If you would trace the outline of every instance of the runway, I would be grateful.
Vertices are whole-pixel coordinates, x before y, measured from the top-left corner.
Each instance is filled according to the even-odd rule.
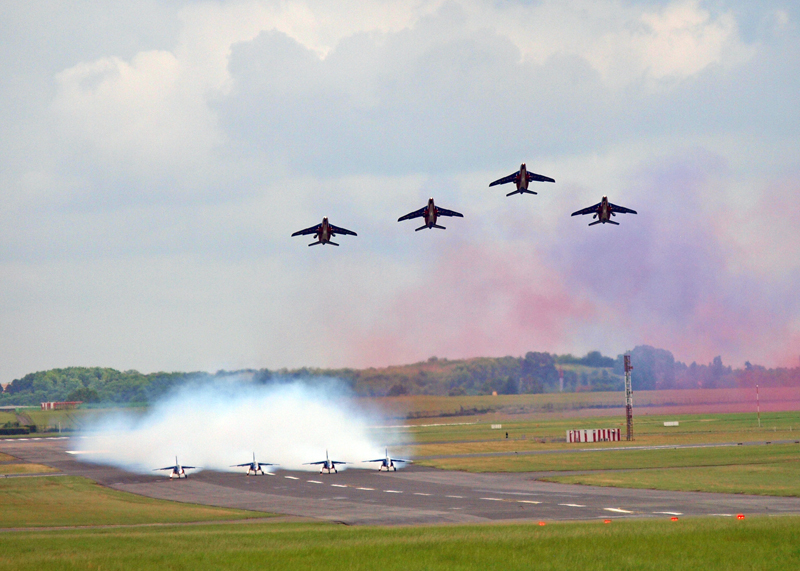
[[[657,518],[706,516],[733,517],[737,514],[754,515],[800,514],[800,498],[605,488],[540,482],[530,473],[498,474],[473,474],[412,466],[390,473],[369,469],[350,469],[329,475],[316,472],[279,471],[269,476],[245,476],[244,472],[201,471],[184,480],[170,480],[162,475],[138,475],[110,467],[81,462],[67,452],[71,447],[68,439],[0,440],[0,451],[29,462],[53,466],[66,474],[84,476],[115,489],[150,497],[200,504],[254,510],[349,524],[402,525],[538,520],[543,521],[627,518]]]

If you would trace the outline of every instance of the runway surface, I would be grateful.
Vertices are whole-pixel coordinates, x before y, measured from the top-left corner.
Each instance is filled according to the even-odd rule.
[[[66,474],[84,476],[112,488],[154,498],[283,514],[351,524],[400,525],[447,523],[472,523],[508,520],[582,520],[630,517],[712,516],[733,518],[737,514],[800,514],[800,498],[793,498],[606,488],[537,482],[534,474],[475,474],[409,466],[396,472],[380,473],[374,469],[350,469],[329,475],[316,472],[279,471],[269,476],[245,476],[244,472],[201,471],[184,480],[170,480],[162,475],[137,475],[116,468],[82,462],[66,451],[72,449],[69,439],[0,440],[0,451],[29,462],[53,466]]]

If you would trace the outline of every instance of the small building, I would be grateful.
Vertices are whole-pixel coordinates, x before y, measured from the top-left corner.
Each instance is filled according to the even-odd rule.
[[[65,410],[76,409],[79,405],[83,404],[83,401],[54,401],[50,402],[45,402],[41,403],[41,411],[54,410]]]
[[[613,429],[588,429],[570,430],[566,431],[567,435],[567,442],[571,443],[590,442],[621,441],[621,432],[619,428]]]

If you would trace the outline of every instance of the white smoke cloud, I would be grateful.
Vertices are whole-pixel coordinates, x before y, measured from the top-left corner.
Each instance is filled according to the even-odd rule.
[[[361,461],[383,457],[385,445],[400,443],[401,434],[374,427],[386,424],[379,411],[370,410],[351,397],[338,381],[310,384],[298,381],[287,384],[279,383],[263,385],[237,380],[186,385],[162,399],[142,415],[130,413],[114,413],[87,427],[74,444],[81,460],[116,466],[132,472],[151,473],[154,469],[173,464],[176,456],[181,464],[223,471],[240,470],[230,466],[250,461],[254,452],[258,461],[279,464],[281,468],[297,470],[317,470],[319,466],[308,466],[303,463],[323,460],[327,449],[331,459],[352,463],[340,467],[375,468],[375,464],[366,464]]]

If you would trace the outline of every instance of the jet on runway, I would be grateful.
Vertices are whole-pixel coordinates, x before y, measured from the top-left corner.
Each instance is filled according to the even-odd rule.
[[[331,460],[329,458],[328,452],[326,449],[326,459],[321,461],[316,462],[304,463],[304,465],[321,465],[320,474],[327,470],[327,473],[330,474],[332,470],[335,474],[339,472],[336,468],[336,464],[347,464],[347,462]]]
[[[490,183],[489,187],[515,182],[517,190],[507,194],[509,196],[519,193],[523,194],[527,193],[536,195],[537,193],[528,188],[529,182],[533,181],[542,182],[555,182],[554,179],[527,171],[526,164],[522,163],[519,171]]]
[[[167,467],[155,469],[153,471],[167,470],[171,470],[169,477],[170,479],[177,478],[188,478],[188,476],[185,472],[185,470],[190,469],[196,469],[196,467],[190,466],[183,466],[179,464],[177,457],[175,459],[175,465]]]
[[[611,220],[611,216],[616,216],[617,213],[625,214],[626,213],[637,214],[637,211],[613,204],[608,201],[607,196],[603,196],[601,202],[594,205],[575,212],[570,216],[593,214],[593,219],[598,218],[595,222],[590,223],[589,226],[601,223],[609,223],[615,225],[619,225],[619,223]]]
[[[330,240],[337,234],[357,236],[355,232],[330,224],[327,217],[324,217],[321,223],[306,229],[295,232],[292,236],[316,234],[317,242],[312,242],[309,246],[320,244],[330,244],[336,246],[340,245]]]
[[[386,448],[385,453],[385,457],[383,458],[365,461],[362,462],[381,462],[381,465],[379,467],[379,471],[382,471],[385,467],[387,472],[391,470],[397,471],[397,468],[394,464],[394,462],[406,463],[410,463],[412,461],[396,458],[391,458],[388,452],[388,448]]]
[[[252,471],[253,475],[258,475],[259,471],[263,476],[266,472],[263,470],[263,466],[273,466],[277,464],[274,464],[261,462],[257,462],[255,457],[255,453],[253,453],[253,458],[252,462],[245,463],[231,466],[232,467],[248,467],[247,472],[248,477]]]
[[[418,228],[414,231],[418,231],[426,228],[430,229],[434,228],[443,229],[447,228],[436,224],[438,216],[462,217],[464,216],[460,213],[435,206],[433,198],[429,198],[428,205],[420,209],[398,218],[398,222],[419,217],[423,217],[426,224]]]

